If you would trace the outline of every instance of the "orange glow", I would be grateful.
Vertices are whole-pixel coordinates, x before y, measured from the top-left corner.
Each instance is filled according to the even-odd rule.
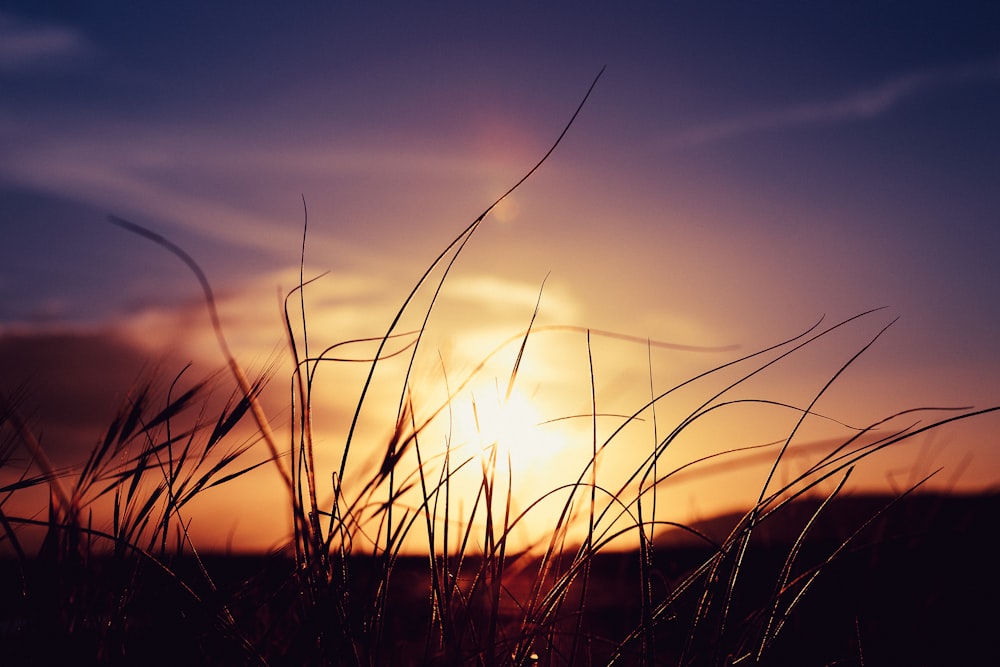
[[[509,459],[514,469],[530,469],[553,459],[562,452],[566,444],[566,436],[555,428],[544,428],[540,411],[530,398],[515,387],[507,397],[502,395],[499,387],[483,384],[469,392],[471,398],[466,409],[460,409],[456,414],[454,435],[458,442],[476,442],[484,451],[497,447],[497,460],[502,461]]]

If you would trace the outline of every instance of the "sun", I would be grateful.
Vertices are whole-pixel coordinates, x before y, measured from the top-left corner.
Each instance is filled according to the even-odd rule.
[[[482,383],[470,389],[463,407],[456,416],[455,428],[460,440],[477,447],[484,453],[495,453],[497,463],[505,463],[508,459],[513,470],[525,471],[534,469],[545,461],[557,456],[565,447],[567,438],[565,434],[546,419],[536,401],[515,387],[508,393],[496,384]]]

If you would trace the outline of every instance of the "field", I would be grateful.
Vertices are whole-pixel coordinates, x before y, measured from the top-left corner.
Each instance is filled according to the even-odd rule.
[[[200,564],[191,557],[168,559],[169,572],[136,557],[97,557],[81,563],[3,560],[0,647],[12,664],[118,663],[139,664],[354,664],[350,652],[321,659],[315,639],[336,614],[306,617],[297,594],[294,559],[286,555],[248,556],[202,554]],[[899,504],[863,532],[836,560],[822,566],[822,574],[758,664],[986,664],[995,653],[993,630],[999,620],[992,602],[1000,592],[992,534],[1000,506],[1000,498],[916,495]],[[762,533],[746,557],[742,582],[734,596],[729,627],[721,630],[710,617],[693,629],[700,586],[673,602],[651,634],[650,664],[730,664],[733,650],[754,648],[774,600],[774,586],[802,522],[816,507],[805,502],[789,508],[788,517]],[[350,599],[361,608],[351,632],[365,639],[360,662],[400,665],[512,663],[506,654],[485,655],[472,632],[490,619],[489,602],[473,594],[466,599],[464,648],[442,655],[428,639],[433,636],[431,582],[426,558],[402,557],[393,565],[378,641],[366,635],[362,611],[383,581],[378,564],[362,557],[350,562]],[[620,641],[641,624],[643,574],[638,552],[600,554],[591,560],[586,598],[581,605],[578,582],[565,599],[563,619],[534,639],[521,664],[534,652],[540,664],[604,664]],[[839,547],[847,525],[861,521],[890,500],[882,497],[842,498],[832,516],[802,548],[794,576],[806,574]],[[653,602],[658,602],[714,554],[680,538],[675,545],[656,548],[650,558]],[[537,574],[538,561],[524,564],[510,560],[499,610],[497,648],[518,648],[521,612],[513,598],[525,602]],[[458,575],[459,587],[468,593],[483,562],[469,558]],[[638,641],[622,652],[619,664],[644,664]],[[697,528],[720,534],[737,519],[732,516]],[[580,637],[574,660],[567,654],[573,637]],[[213,586],[207,586],[202,568],[212,576]],[[799,587],[781,595],[780,606]]]

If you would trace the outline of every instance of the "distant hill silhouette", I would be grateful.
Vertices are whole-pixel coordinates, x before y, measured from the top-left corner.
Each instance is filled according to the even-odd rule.
[[[860,541],[903,537],[939,541],[974,536],[987,537],[1000,518],[1000,493],[966,495],[934,493],[915,493],[902,498],[876,494],[842,495],[834,499],[817,518],[810,530],[809,540],[816,542],[843,541],[870,520],[871,524],[856,539]],[[754,530],[755,538],[760,544],[776,546],[793,544],[824,499],[815,497],[796,500],[760,522]],[[743,513],[734,512],[695,522],[689,526],[720,544],[744,517]],[[661,532],[657,540],[657,548],[695,547],[704,545],[704,541],[685,531],[677,529]]]

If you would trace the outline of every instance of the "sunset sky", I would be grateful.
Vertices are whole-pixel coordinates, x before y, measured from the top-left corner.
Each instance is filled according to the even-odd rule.
[[[535,164],[557,138],[598,72],[606,68],[572,128],[547,163],[484,222],[451,272],[415,365],[414,391],[430,405],[447,379],[454,386],[497,346],[526,329],[541,293],[538,317],[518,377],[519,420],[534,423],[592,412],[589,368],[592,361],[600,437],[608,435],[657,390],[805,331],[822,317],[826,326],[873,308],[886,307],[779,364],[744,393],[806,407],[841,365],[891,321],[900,318],[836,383],[815,409],[848,424],[861,427],[907,407],[1000,405],[1000,12],[994,3],[624,3],[526,2],[484,9],[477,3],[87,3],[14,1],[0,12],[0,383],[23,394],[28,419],[61,466],[83,459],[131,385],[154,366],[169,380],[190,360],[202,376],[222,367],[196,281],[175,256],[107,222],[111,213],[163,234],[200,262],[216,293],[231,346],[242,364],[255,369],[278,363],[269,405],[277,424],[287,422],[288,359],[277,298],[298,283],[305,200],[308,212],[305,278],[326,274],[306,291],[312,349],[352,338],[383,335],[407,293],[438,252]],[[870,486],[895,488],[942,465],[938,486],[970,490],[994,487],[1000,475],[999,417],[989,416],[907,445],[860,476]],[[272,545],[284,531],[280,487],[271,471],[227,496],[217,493],[211,514],[240,545]],[[578,472],[593,441],[590,417],[540,426],[547,434],[526,450],[516,481],[536,490],[564,471]],[[716,417],[718,433],[692,434],[685,456],[787,436],[796,416],[762,410]],[[332,470],[363,378],[332,371],[316,417],[323,465]],[[710,514],[746,500],[723,471],[685,488],[676,498],[679,518]],[[385,442],[402,388],[389,377],[373,389],[363,443]],[[518,342],[512,344],[470,384],[480,411],[504,391]],[[612,478],[652,445],[644,434],[603,459]],[[660,437],[694,404],[682,403],[657,413]],[[465,397],[452,415],[455,440],[470,440]],[[631,336],[629,340],[594,334],[588,356],[584,328]],[[725,385],[710,378],[699,397]],[[419,325],[419,308],[399,328]]]

